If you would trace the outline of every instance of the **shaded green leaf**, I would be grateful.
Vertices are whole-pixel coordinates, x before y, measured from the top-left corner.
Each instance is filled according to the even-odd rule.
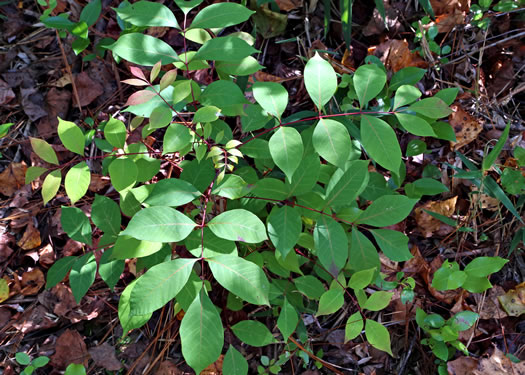
[[[359,100],[360,108],[365,107],[367,103],[381,92],[386,82],[386,73],[375,64],[361,65],[355,72],[353,76],[353,80],[355,91]]]
[[[314,130],[312,137],[312,142],[315,149],[324,159],[342,169],[345,169],[345,162],[349,159],[351,148],[351,142],[349,133],[344,125],[337,121],[329,119],[320,119]]]
[[[202,28],[200,29],[215,28],[221,28],[236,25],[249,19],[254,12],[242,5],[234,3],[217,3],[208,6],[201,10],[194,18],[189,29]]]
[[[69,278],[71,289],[76,302],[79,304],[81,300],[93,283],[95,279],[97,268],[96,260],[92,252],[89,252],[76,260],[72,267]]]
[[[370,344],[377,349],[384,351],[388,353],[392,356],[390,337],[388,330],[381,324],[371,319],[367,319],[365,323],[365,332],[367,340]]]
[[[139,33],[129,33],[120,36],[119,39],[108,47],[113,53],[126,60],[139,65],[148,66],[153,66],[160,60],[163,66],[180,60],[177,54],[170,45],[159,39],[152,36]]]
[[[339,271],[345,266],[348,255],[348,241],[344,230],[341,225],[331,218],[325,215],[321,215],[317,222],[313,232],[315,244],[316,253],[322,265],[333,275],[338,275]]]
[[[57,156],[53,148],[45,141],[41,139],[30,137],[30,141],[34,152],[43,160],[51,164],[59,165]]]
[[[366,151],[372,159],[385,168],[397,174],[401,163],[401,150],[395,133],[388,123],[378,118],[367,115],[361,115],[361,141]]]
[[[172,11],[166,6],[160,3],[159,3],[142,0],[131,4],[129,2],[126,6],[115,8],[114,9],[122,20],[136,26],[170,27],[181,29]]]
[[[61,211],[61,222],[62,228],[71,239],[87,244],[91,246],[92,242],[92,234],[91,225],[88,218],[81,209],[74,207],[70,207],[62,206]]]
[[[278,167],[284,172],[287,177],[288,181],[291,181],[293,174],[300,164],[304,150],[301,136],[296,129],[289,127],[280,127],[272,136],[269,141],[269,149],[273,160]]]
[[[282,85],[274,82],[261,82],[259,81],[254,83],[252,87],[253,95],[256,100],[267,113],[279,119],[286,108],[288,103],[288,92]]]
[[[54,198],[58,191],[59,190],[62,177],[61,172],[58,168],[57,170],[51,171],[45,178],[42,185],[42,190],[43,204],[46,205],[50,200]]]
[[[249,345],[256,347],[260,347],[265,346],[276,341],[273,336],[267,327],[262,323],[258,321],[250,320],[245,320],[239,322],[231,327],[232,331],[241,341]]]

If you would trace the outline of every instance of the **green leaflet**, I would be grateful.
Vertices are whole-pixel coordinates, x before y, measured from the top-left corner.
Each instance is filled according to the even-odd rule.
[[[152,267],[143,275],[137,281],[130,295],[130,315],[144,315],[152,312],[160,308],[176,296],[186,283],[197,259],[182,259],[180,258],[162,263]]]
[[[233,3],[217,3],[208,6],[201,10],[194,18],[189,28],[192,29],[199,28],[203,29],[210,28],[221,28],[236,25],[249,19],[249,18],[254,12],[239,4]]]
[[[65,180],[65,189],[67,194],[70,199],[72,204],[74,204],[85,195],[88,189],[91,180],[91,176],[88,165],[84,162],[80,162],[71,168],[66,175]]]
[[[275,163],[285,174],[289,182],[291,182],[293,174],[301,162],[304,150],[301,136],[296,129],[289,127],[281,127],[271,136],[269,143],[269,147],[272,158]]]
[[[381,92],[386,82],[386,73],[375,64],[361,65],[354,73],[353,80],[355,91],[359,100],[360,108],[365,107],[368,102]]]
[[[159,39],[152,36],[138,33],[130,33],[119,36],[119,39],[108,47],[115,54],[126,60],[139,65],[148,66],[153,66],[159,61],[161,61],[162,65],[169,64],[180,60],[177,54],[170,45]]]
[[[315,149],[324,159],[342,169],[345,169],[345,162],[349,159],[351,148],[351,142],[349,133],[344,125],[337,121],[329,119],[320,119],[314,130],[312,137],[312,142]]]
[[[170,9],[164,5],[159,3],[142,0],[125,6],[124,7],[114,8],[120,18],[124,21],[136,26],[170,27],[180,29],[178,23]]]
[[[84,135],[81,129],[75,124],[73,122],[65,121],[58,117],[58,122],[59,122],[57,130],[60,139],[65,147],[69,150],[82,156],[84,155],[84,150],[85,142]]]
[[[269,114],[279,119],[286,108],[288,103],[288,91],[281,85],[274,82],[255,82],[252,88],[254,97],[264,110]]]
[[[206,293],[204,286],[186,312],[180,326],[180,331],[182,350],[183,355],[187,363],[194,369],[197,374],[200,374],[202,370],[219,358],[224,342],[224,331],[220,315],[216,308]]]
[[[316,52],[313,58],[308,61],[305,67],[304,74],[304,81],[306,89],[310,97],[319,110],[332,98],[337,89],[337,78],[335,72],[329,62],[325,60]]]
[[[362,115],[361,118],[361,129],[360,129],[362,145],[373,160],[385,168],[397,174],[401,163],[401,150],[395,133],[388,123],[378,118],[367,115]]]
[[[333,219],[324,215],[321,215],[318,220],[314,229],[314,237],[316,253],[322,265],[334,276],[338,274],[341,269],[345,266],[348,255],[348,241],[345,232],[340,224]]]
[[[170,207],[162,206],[156,206],[147,208],[141,210],[133,216],[125,230],[121,234],[130,236],[137,239],[154,242],[176,242],[184,240],[190,233],[196,225],[190,218],[178,211]]]
[[[269,305],[268,294],[270,289],[270,285],[264,273],[260,267],[253,263],[235,255],[222,255],[206,259],[216,280],[225,288],[247,302],[259,305]]]

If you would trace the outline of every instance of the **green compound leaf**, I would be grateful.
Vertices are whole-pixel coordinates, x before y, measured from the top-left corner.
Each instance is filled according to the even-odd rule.
[[[259,218],[251,212],[244,209],[233,209],[235,210],[226,211],[215,217],[206,225],[218,237],[233,241],[238,241],[250,243],[257,243],[265,240],[268,238],[266,232],[265,226]]]
[[[178,242],[183,240],[189,235],[196,225],[190,218],[173,208],[164,206],[156,206],[143,209],[133,216],[125,230],[120,234],[128,235],[136,239],[154,242]]]
[[[56,153],[52,147],[46,141],[36,138],[30,137],[30,141],[34,152],[43,160],[51,164],[59,165],[58,159]]]
[[[420,97],[421,97],[421,93],[419,89],[411,85],[401,85],[396,92],[394,99],[394,103],[393,110],[395,110],[398,108],[411,103],[415,101]]]
[[[200,374],[202,370],[219,358],[224,344],[224,331],[220,315],[218,311],[206,293],[204,286],[186,312],[180,326],[180,331],[182,351],[184,358],[188,364],[195,370],[196,374]]]
[[[162,4],[148,1],[139,1],[120,8],[114,8],[120,18],[124,21],[136,26],[165,27],[173,27],[179,29],[181,29],[174,15],[169,8]]]
[[[287,205],[282,207],[274,207],[271,212],[268,218],[268,235],[275,247],[281,254],[284,259],[297,243],[302,227],[302,223],[301,218],[297,210]]]
[[[371,319],[367,319],[365,323],[365,332],[367,340],[371,345],[377,349],[384,351],[393,356],[391,349],[391,345],[390,336],[388,330],[381,324]]]
[[[180,60],[177,54],[170,45],[159,39],[152,36],[139,33],[130,33],[119,36],[119,40],[107,47],[115,54],[126,60],[139,65],[148,66],[154,66],[159,60],[163,66]]]
[[[267,113],[279,119],[286,108],[288,103],[288,91],[281,85],[274,82],[255,82],[252,87],[254,98]]]
[[[108,197],[96,194],[95,199],[92,205],[91,219],[96,226],[106,234],[117,236],[120,232],[121,218],[120,210],[117,203]]]
[[[143,315],[136,315],[132,316],[130,313],[130,299],[132,290],[136,284],[137,279],[131,282],[123,291],[120,296],[118,308],[118,315],[120,323],[123,329],[123,337],[127,336],[127,334],[130,330],[142,327],[146,323],[148,322],[152,315],[152,313],[148,313]]]
[[[138,173],[138,168],[135,162],[131,158],[125,157],[121,157],[112,161],[108,169],[112,184],[116,190],[120,192],[129,189],[133,187],[137,181]]]
[[[375,247],[367,237],[356,229],[352,229],[349,265],[351,269],[358,271],[370,269],[380,269],[380,263],[379,256]]]
[[[412,104],[407,108],[413,111],[424,116],[434,119],[445,117],[452,113],[452,111],[447,105],[444,101],[436,97],[432,97],[430,98],[426,98]]]
[[[175,207],[183,205],[190,202],[202,194],[190,183],[180,179],[171,178],[162,180],[155,184],[153,190],[148,197],[145,202],[146,203],[152,206],[168,206]]]
[[[57,131],[60,139],[65,147],[69,150],[82,156],[84,155],[84,151],[85,141],[84,135],[81,129],[75,124],[73,122],[65,121],[58,117],[58,122],[59,122]]]
[[[325,60],[317,53],[308,61],[305,67],[304,74],[304,82],[307,92],[314,103],[320,110],[332,97],[337,89],[337,77],[335,72],[330,63]]]
[[[346,342],[355,338],[360,334],[363,329],[364,325],[363,319],[360,312],[356,312],[350,316],[347,321],[345,327],[345,337],[344,341]]]
[[[288,301],[285,297],[277,322],[277,326],[281,332],[285,341],[289,340],[288,339],[295,330],[299,321],[299,317],[295,309]]]
[[[402,195],[390,195],[386,196],[383,196],[374,201],[358,218],[357,223],[362,224],[366,224],[378,227],[384,227],[396,224],[404,219],[409,215],[417,201],[416,199],[410,199]]]
[[[197,60],[231,61],[238,61],[256,52],[260,52],[243,40],[235,36],[227,36],[223,37],[218,37],[208,40],[202,45],[193,58]]]
[[[253,263],[235,255],[222,255],[206,259],[215,278],[222,286],[247,302],[258,305],[269,305],[268,295],[270,286],[265,274],[260,267]]]
[[[231,345],[230,346],[224,357],[222,370],[224,374],[239,375],[247,375],[249,368],[247,360],[242,356],[242,354]]]
[[[289,127],[280,127],[272,136],[269,141],[269,148],[272,158],[275,163],[285,174],[289,182],[291,182],[293,174],[301,162],[304,150],[302,139],[299,133],[296,129]]]
[[[51,171],[46,177],[43,182],[42,186],[42,190],[43,204],[46,205],[50,200],[54,198],[60,187],[61,179],[62,179],[61,172],[58,168],[57,170]]]
[[[355,72],[353,78],[354,87],[360,104],[360,108],[365,107],[367,103],[381,92],[386,82],[386,73],[375,64],[361,65]]]
[[[249,345],[256,347],[260,347],[268,345],[276,341],[275,340],[272,334],[266,326],[262,323],[258,321],[250,320],[245,320],[238,323],[231,327],[234,334],[243,342]]]
[[[123,122],[111,116],[108,121],[104,128],[104,136],[107,141],[113,146],[117,148],[123,148],[125,144],[126,136],[126,128]]]
[[[76,256],[67,256],[60,259],[54,263],[48,271],[46,283],[46,289],[49,289],[55,286],[64,279],[67,274],[71,269],[77,258]]]
[[[503,268],[503,266],[510,260],[497,257],[477,257],[466,266],[464,270],[469,276],[480,277],[484,277],[497,272]]]
[[[431,136],[436,137],[434,130],[430,124],[425,120],[417,116],[408,114],[396,113],[395,115],[398,120],[404,129],[411,133],[415,135],[422,136]]]
[[[189,29],[202,28],[202,29],[211,28],[221,28],[236,25],[249,19],[251,15],[256,12],[250,10],[244,6],[234,3],[217,3],[206,7],[197,14],[193,20]]]
[[[81,198],[85,195],[89,187],[91,176],[89,168],[86,162],[80,162],[70,169],[66,175],[65,180],[65,189],[67,194],[71,201],[71,204],[74,204]]]
[[[344,295],[342,290],[338,289],[330,289],[324,293],[320,298],[318,310],[315,316],[328,315],[333,314],[339,310],[343,306],[344,302]]]
[[[400,167],[402,154],[395,132],[388,123],[378,118],[367,115],[361,115],[361,141],[366,151],[372,159],[385,168],[397,174]]]
[[[325,207],[332,207],[350,205],[363,191],[366,187],[369,180],[368,161],[361,160],[357,160],[349,163],[346,173],[339,169],[333,174],[326,189]]]
[[[402,233],[394,230],[386,229],[375,229],[370,231],[374,237],[380,248],[383,252],[390,260],[398,262],[410,260],[413,256],[408,249],[408,237]]]
[[[61,211],[61,222],[62,228],[71,239],[87,244],[91,246],[92,242],[92,234],[91,225],[88,218],[83,211],[78,208],[74,207],[70,207],[62,206]]]
[[[323,158],[330,163],[342,169],[345,169],[345,163],[349,158],[352,146],[350,136],[347,129],[344,125],[337,121],[329,119],[320,119],[314,130],[312,137],[312,141],[314,148],[319,154]]]
[[[319,216],[319,218],[314,229],[314,239],[316,252],[320,262],[332,275],[336,276],[345,265],[348,257],[348,241],[344,230],[341,225],[331,218],[325,215]]]
[[[71,289],[76,302],[78,305],[85,294],[86,294],[95,279],[97,268],[96,260],[92,252],[90,252],[76,260],[72,267],[69,278]]]
[[[191,273],[193,266],[198,259],[180,259],[171,260],[154,266],[138,279],[131,293],[130,300],[130,315],[144,315],[152,312],[160,308],[176,296],[185,285]]]
[[[379,311],[387,307],[391,300],[393,293],[384,291],[377,291],[370,295],[363,307],[365,309],[372,311]]]

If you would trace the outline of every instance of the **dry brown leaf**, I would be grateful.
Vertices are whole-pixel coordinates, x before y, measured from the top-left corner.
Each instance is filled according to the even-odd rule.
[[[477,368],[478,364],[478,360],[471,357],[462,356],[452,361],[447,362],[447,370],[450,375],[472,375],[473,371]]]
[[[411,52],[409,48],[406,40],[401,40],[393,39],[384,42],[377,46],[369,49],[369,54],[373,54],[378,57],[379,57],[387,69],[396,72],[406,67],[413,66],[423,68],[428,67],[428,64],[421,58],[417,52]]]
[[[517,285],[515,289],[511,289],[503,295],[500,295],[498,298],[503,308],[509,316],[519,316],[525,313],[525,282]]]
[[[495,347],[494,351],[490,358],[483,358],[479,360],[478,367],[471,373],[474,375],[507,375],[505,374],[514,375],[525,375],[525,361],[522,361],[516,364],[511,361],[502,351]]]
[[[155,374],[156,375],[182,375],[183,373],[177,367],[174,363],[168,360],[162,361],[158,369]]]
[[[0,79],[0,105],[5,105],[9,103],[10,101],[16,97],[15,93],[13,91],[6,82]]]
[[[40,290],[45,284],[45,278],[43,272],[39,268],[35,268],[31,271],[25,272],[22,275],[21,285],[22,287],[21,294],[26,296],[31,295],[37,294]]]
[[[457,103],[451,106],[453,113],[450,114],[448,119],[450,124],[453,128],[455,133],[457,142],[450,142],[451,147],[455,150],[457,150],[475,140],[483,128],[482,124],[463,109],[459,103]]]
[[[49,267],[54,263],[56,259],[56,255],[51,245],[49,244],[48,244],[38,250],[39,260],[40,265],[41,265],[45,268]]]
[[[56,340],[55,353],[51,358],[51,365],[59,369],[65,369],[69,364],[73,363],[82,364],[87,368],[89,355],[83,338],[78,331],[68,329]]]
[[[500,201],[498,199],[488,196],[490,195],[485,194],[473,193],[471,202],[476,205],[481,204],[481,209],[486,209],[492,211],[497,211],[499,208]],[[472,185],[470,190],[477,191],[478,191],[478,188]]]
[[[470,309],[479,313],[481,319],[499,319],[504,318],[508,316],[506,312],[502,309],[498,300],[498,296],[501,296],[505,294],[504,289],[498,285],[494,285],[488,292],[484,299],[483,299],[481,294],[473,294],[474,299],[476,300],[477,306],[470,306]]]
[[[452,232],[454,228],[433,217],[424,211],[425,210],[431,211],[449,217],[454,213],[457,200],[457,196],[444,201],[430,201],[415,209],[415,219],[418,226],[419,230],[424,237],[430,237],[434,234],[445,235]]]
[[[99,192],[110,184],[110,178],[105,176],[103,176],[96,174],[92,174],[91,177],[90,183],[88,189],[92,192]]]
[[[25,229],[21,239],[16,244],[24,250],[30,250],[40,246],[41,242],[40,232],[37,228],[36,229],[32,223],[33,222],[29,222]]]
[[[85,106],[89,104],[103,94],[103,89],[99,83],[92,80],[86,71],[84,71],[76,75],[74,79],[80,102],[80,106]]]
[[[303,0],[276,0],[276,2],[280,10],[287,12],[298,8],[303,6]]]
[[[25,184],[25,175],[27,168],[26,162],[22,162],[18,163],[13,162],[8,165],[0,174],[0,194],[10,197],[20,188]]]
[[[117,358],[115,352],[115,348],[106,342],[105,342],[99,346],[95,347],[89,349],[89,353],[97,366],[101,367],[109,371],[118,371],[122,368],[122,364]]]
[[[222,371],[224,355],[221,354],[219,358],[213,363],[211,364],[207,367],[201,372],[201,375],[222,375]]]
[[[53,321],[49,316],[49,312],[44,306],[40,305],[33,305],[34,307],[28,309],[25,313],[21,315],[18,319],[13,325],[16,329],[23,333],[27,333],[39,330],[45,330],[54,327],[58,324],[58,320],[54,319]]]

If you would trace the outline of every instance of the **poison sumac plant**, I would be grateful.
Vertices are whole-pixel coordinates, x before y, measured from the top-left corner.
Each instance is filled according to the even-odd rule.
[[[253,38],[245,33],[221,33],[224,28],[247,21],[254,12],[236,3],[218,3],[202,8],[189,24],[186,15],[202,2],[175,0],[185,17],[180,25],[170,9],[159,3],[141,1],[116,7],[119,24],[124,28],[120,38],[107,46],[115,58],[152,68],[148,78],[138,67],[131,68],[132,78],[123,82],[141,88],[129,97],[125,111],[135,116],[128,125],[113,117],[99,124],[93,142],[77,124],[59,119],[58,134],[64,146],[78,156],[61,166],[53,149],[45,140],[31,138],[33,150],[54,168],[29,167],[27,183],[47,172],[41,189],[45,204],[54,198],[60,187],[65,170],[65,191],[72,205],[62,207],[61,225],[70,238],[85,244],[90,251],[79,257],[68,256],[58,260],[48,272],[47,288],[53,287],[67,275],[77,303],[86,294],[98,273],[111,289],[118,283],[126,259],[135,258],[137,274],[146,271],[122,291],[118,312],[124,332],[143,326],[155,311],[174,299],[176,311],[184,310],[180,331],[183,357],[198,374],[224,351],[224,329],[221,311],[242,309],[244,303],[267,306],[267,314],[278,314],[277,325],[280,335],[255,319],[241,321],[228,328],[243,342],[254,347],[284,342],[286,350],[313,357],[301,314],[329,315],[338,312],[346,302],[352,312],[346,324],[346,340],[352,340],[363,332],[371,345],[392,355],[389,333],[384,325],[370,317],[388,305],[394,293],[386,291],[401,285],[412,299],[414,282],[411,278],[401,284],[384,282],[378,250],[395,262],[410,260],[407,235],[387,228],[407,218],[420,196],[440,193],[448,189],[437,180],[426,178],[404,185],[405,167],[396,132],[455,140],[450,124],[438,120],[448,115],[458,90],[445,89],[426,99],[415,85],[426,71],[412,67],[400,70],[387,82],[386,70],[380,62],[359,67],[353,75],[338,77],[329,63],[316,53],[304,67],[304,83],[316,111],[295,113],[283,118],[290,98],[285,87],[275,82],[255,82],[249,86],[247,77],[262,68],[254,57]],[[84,147],[92,141],[103,157],[102,174],[107,174],[120,197],[117,201],[100,194],[93,198],[90,218],[73,205],[86,195],[93,169]],[[185,49],[179,54],[164,41],[142,33],[149,26],[171,27],[201,46],[196,52]],[[232,346],[225,353],[224,373],[235,367],[247,373],[246,359]],[[205,69],[221,78],[204,87],[194,81],[195,71]],[[179,171],[155,183],[149,183],[159,172],[162,159]],[[129,143],[128,135],[147,119],[142,131],[143,142]],[[164,138],[152,145],[143,141],[149,136]],[[99,237],[97,248],[93,248],[93,225]],[[222,293],[227,293],[227,304],[218,306]],[[93,252],[103,252],[98,265]],[[245,99],[249,90],[257,104]],[[387,172],[369,171],[372,165]],[[123,231],[122,215],[129,218]],[[238,118],[242,127],[232,126]]]

